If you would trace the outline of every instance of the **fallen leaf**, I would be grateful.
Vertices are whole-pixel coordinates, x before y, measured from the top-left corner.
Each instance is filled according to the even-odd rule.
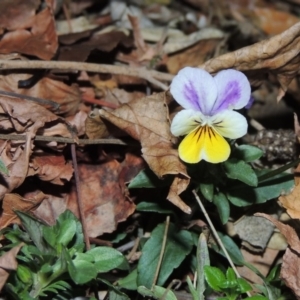
[[[71,163],[65,161],[64,155],[57,155],[55,156],[47,154],[49,155],[38,156],[34,156],[31,160],[27,176],[37,175],[40,180],[45,181],[51,182],[52,184],[63,185],[70,180],[73,175],[73,168]]]
[[[254,85],[258,85],[265,79],[267,75],[273,75],[278,81],[281,87],[279,91],[277,99],[280,100],[287,90],[289,84],[298,74],[300,62],[300,57],[298,49],[300,46],[300,22],[299,22],[284,32],[271,38],[220,56],[209,60],[199,67],[205,69],[211,73],[215,73],[221,70],[226,69],[233,68],[247,73],[249,79]]]
[[[298,299],[300,299],[300,282],[299,278],[300,274],[299,268],[300,258],[300,241],[296,232],[294,228],[288,225],[282,223],[268,215],[263,213],[257,213],[254,215],[258,216],[263,217],[267,219],[274,224],[285,237],[289,246],[286,250],[284,255],[281,269],[280,276],[288,287],[293,291]]]
[[[128,152],[125,157],[125,160],[121,163],[114,159],[103,161],[104,156],[98,162],[87,160],[82,157],[78,166],[79,172],[83,205],[83,212],[87,222],[88,233],[90,237],[96,237],[104,233],[108,233],[115,230],[118,223],[127,219],[135,210],[135,205],[132,201],[128,192],[126,183],[134,178],[145,166],[144,162],[140,156]],[[58,216],[68,208],[79,217],[75,184],[73,180],[70,193],[70,186],[59,186],[54,190],[48,189],[47,197],[33,213],[38,218],[50,225],[54,225]],[[38,193],[38,191],[33,193],[25,193],[26,199]]]
[[[189,177],[187,174],[185,166],[179,159],[177,150],[173,149],[173,143],[175,141],[170,132],[170,124],[168,118],[168,108],[166,103],[167,93],[159,93],[140,99],[136,99],[128,103],[123,105],[111,112],[106,111],[102,109],[99,112],[100,116],[107,120],[126,132],[132,137],[140,142],[142,147],[142,155],[145,160],[154,173],[160,178],[166,175],[174,175],[175,177],[170,189],[167,199],[185,212],[190,214],[191,210],[180,198],[179,194],[183,192],[187,187],[189,183]]]
[[[287,242],[292,249],[298,253],[300,253],[300,242],[297,234],[294,228],[288,225],[284,224],[272,217],[266,214],[262,213],[256,213],[255,216],[262,217],[266,218],[267,219],[275,225],[278,229],[284,236],[286,238]]]
[[[299,204],[300,190],[300,186],[299,184],[294,187],[294,189],[289,194],[280,196],[279,198],[279,202],[287,211],[287,212],[291,218],[296,219],[300,219],[300,209]]]
[[[26,140],[24,149],[21,153],[16,159],[12,159],[13,162],[9,165],[7,167],[9,171],[9,175],[2,174],[2,177],[0,183],[0,199],[2,199],[3,198],[5,194],[10,192],[21,185],[24,181],[27,175],[29,160],[31,152],[32,141],[31,139],[33,135],[32,133],[29,133]],[[3,154],[2,152],[1,157],[2,159]]]
[[[0,90],[13,92],[20,94],[53,101],[59,104],[59,109],[55,112],[66,116],[75,114],[78,108],[81,98],[79,90],[77,86],[73,85],[71,86],[67,85],[61,81],[57,80],[47,77],[43,77],[36,83],[32,87],[28,88],[18,88],[18,82],[21,80],[25,80],[31,77],[33,74],[17,74],[15,73],[7,75],[0,75]],[[45,107],[51,110],[53,107],[44,105]]]
[[[8,251],[0,257],[0,291],[1,291],[9,276],[10,272],[16,270],[18,266],[18,261],[17,263],[16,257],[19,251],[24,244],[20,242],[20,244],[14,247]]]
[[[11,224],[20,224],[20,221],[17,216],[14,212],[16,210],[27,212],[33,209],[39,205],[47,196],[44,193],[40,192],[40,193],[35,195],[35,197],[29,198],[24,198],[17,194],[6,194],[3,199],[2,210],[3,210],[2,214],[0,218],[0,229],[2,229],[10,225]]]
[[[300,300],[300,267],[299,269],[300,260],[299,253],[295,253],[292,249],[288,248],[287,247],[285,254],[283,255],[281,269],[280,276],[283,280],[287,287],[289,287],[295,294],[298,300],[299,298]]]
[[[1,34],[0,47],[0,53],[5,54],[15,52],[36,56],[42,59],[48,60],[51,59],[56,52],[58,46],[58,42],[55,30],[55,22],[53,16],[52,7],[45,2],[45,7],[36,14],[39,9],[41,4],[40,1],[34,0],[29,1],[15,0],[1,0],[0,23],[0,30]]]

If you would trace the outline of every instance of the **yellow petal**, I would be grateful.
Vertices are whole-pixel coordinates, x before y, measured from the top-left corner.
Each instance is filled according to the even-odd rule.
[[[180,158],[184,161],[188,163],[196,163],[203,159],[211,163],[219,163],[227,160],[230,154],[230,147],[227,141],[212,128],[206,125],[202,127],[198,127],[186,136],[180,144],[178,149]]]

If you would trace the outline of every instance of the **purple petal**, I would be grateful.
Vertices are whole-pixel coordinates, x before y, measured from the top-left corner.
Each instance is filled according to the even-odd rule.
[[[210,112],[215,101],[217,97],[217,88],[215,82],[213,78],[209,73],[202,69],[197,68],[185,67],[175,76],[172,82],[170,87],[170,91],[175,100],[185,109],[191,109],[202,112],[205,116]]]
[[[220,72],[214,77],[218,90],[218,95],[216,100],[209,115],[213,115],[227,109],[238,109],[242,108],[248,104],[251,94],[251,89],[250,84],[246,76],[241,72],[232,69],[228,69]]]

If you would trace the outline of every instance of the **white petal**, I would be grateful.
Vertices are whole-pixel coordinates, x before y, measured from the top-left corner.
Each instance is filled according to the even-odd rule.
[[[188,110],[183,110],[176,114],[172,121],[171,126],[171,133],[175,136],[179,136],[186,135],[192,131],[202,123],[202,114],[199,112],[195,111],[191,109],[186,109]]]
[[[251,93],[251,89],[250,84],[246,76],[242,72],[231,69],[220,71],[214,78],[218,89],[218,94],[217,99],[214,104],[212,110],[210,111],[210,115],[213,115],[227,109],[240,109],[247,105],[250,99]]]
[[[226,110],[216,115],[211,118],[212,125],[211,125],[218,133],[224,137],[232,139],[236,139],[241,137],[245,135],[247,133],[248,125],[246,118],[244,116],[237,112],[229,110]]]
[[[170,91],[175,100],[185,109],[191,109],[199,111],[204,115],[208,115],[211,110],[214,103],[215,103],[217,96],[217,88],[215,82],[213,78],[209,73],[202,69],[198,68],[185,67],[175,76],[170,86]]]

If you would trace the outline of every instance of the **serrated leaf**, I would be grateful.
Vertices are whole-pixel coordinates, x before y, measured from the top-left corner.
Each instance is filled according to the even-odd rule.
[[[164,284],[169,277],[173,270],[179,266],[192,249],[193,244],[193,240],[190,232],[183,230],[179,231],[174,224],[170,223],[168,232],[166,245],[162,262],[157,283],[160,286]],[[157,266],[161,249],[162,242],[165,229],[165,224],[159,224],[153,231],[149,240],[145,244],[142,250],[142,255],[138,264],[138,286],[144,286],[148,288],[151,288],[152,283]]]
[[[126,259],[121,252],[118,251],[113,248],[107,247],[97,247],[95,248],[90,250],[86,252],[88,254],[94,257],[95,265],[97,272],[107,272],[113,269],[117,268],[128,269],[128,263]]]
[[[230,214],[230,206],[227,197],[222,193],[217,193],[219,194],[215,194],[213,198],[213,202],[217,208],[222,224],[226,224],[228,221]]]
[[[281,193],[290,191],[294,185],[294,179],[292,174],[283,173],[278,175],[273,178],[259,183],[258,187],[252,188],[248,186],[242,185],[236,186],[228,190],[226,194],[229,200],[233,205],[241,207],[246,206],[253,204],[259,204],[264,203],[269,200],[276,198],[281,195]]]
[[[260,158],[264,153],[262,150],[254,146],[248,145],[240,145],[235,149],[233,154],[234,154],[237,158],[246,162],[252,162]]]
[[[215,267],[208,266],[204,266],[204,272],[205,278],[207,282],[212,289],[221,292],[220,285],[226,281],[226,278],[223,272],[219,269]]]
[[[3,161],[0,159],[0,173],[1,173],[8,176],[9,174],[9,172]]]
[[[246,184],[252,186],[257,186],[258,182],[257,176],[251,166],[244,161],[233,158],[231,158],[224,162],[223,167],[224,165],[225,172],[228,178],[235,179],[245,183]]]
[[[20,219],[23,225],[33,242],[39,250],[45,254],[49,253],[53,253],[53,251],[45,242],[43,236],[43,228],[46,226],[30,215],[20,211],[15,211],[15,212]]]
[[[145,212],[155,212],[165,214],[173,214],[175,213],[171,210],[165,209],[161,207],[158,203],[150,202],[141,202],[136,206],[136,210],[138,211]]]
[[[176,296],[175,295],[171,290],[166,290],[168,289],[158,286],[154,286],[152,291],[144,286],[139,286],[137,290],[141,295],[145,297],[145,296],[152,297],[156,299],[162,299],[162,298],[166,300],[177,300]]]

